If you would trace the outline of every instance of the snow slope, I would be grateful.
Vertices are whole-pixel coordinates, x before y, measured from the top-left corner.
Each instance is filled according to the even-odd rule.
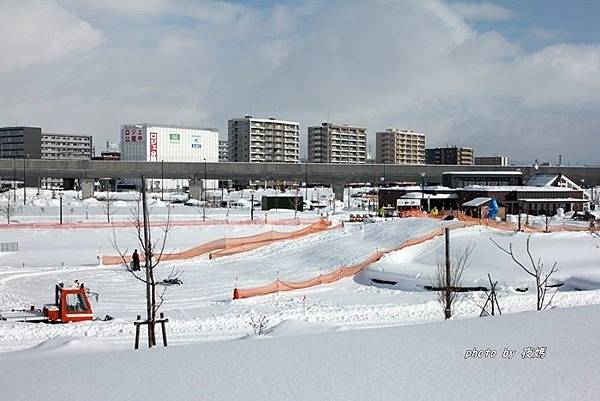
[[[451,230],[451,257],[470,246],[474,246],[471,266],[464,272],[463,285],[490,286],[486,275],[490,273],[494,281],[498,280],[500,288],[517,287],[526,287],[531,285],[531,278],[512,261],[511,257],[498,249],[491,239],[507,249],[512,242],[515,254],[519,260],[529,263],[526,248],[527,237],[531,237],[531,250],[536,263],[539,257],[549,271],[555,261],[559,270],[553,277],[555,283],[559,282],[568,283],[562,290],[587,289],[600,289],[600,239],[592,237],[588,232],[538,233],[534,234],[507,232],[479,226]],[[444,238],[438,237],[432,241],[390,254],[369,268],[362,279],[377,278],[399,282],[396,288],[407,290],[418,290],[430,283],[435,272],[438,261],[442,261],[444,257]]]
[[[317,326],[318,333],[288,336],[288,330],[277,330],[265,337],[249,337],[242,340],[135,351],[98,352],[98,347],[92,342],[58,339],[40,348],[0,356],[0,388],[12,401],[63,400],[73,393],[88,400],[196,400],[225,401],[236,400],[420,400],[597,400],[600,388],[598,380],[600,345],[596,337],[600,326],[600,306],[592,306],[418,325],[362,330],[326,330]],[[546,347],[545,359],[522,359],[521,354],[526,346]],[[498,351],[494,358],[465,360],[465,352],[473,349]],[[288,322],[283,329],[291,326],[310,333],[310,323]],[[504,348],[516,351],[512,359],[502,358]]]

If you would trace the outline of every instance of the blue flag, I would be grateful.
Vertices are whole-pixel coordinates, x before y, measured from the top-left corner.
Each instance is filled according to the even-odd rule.
[[[499,209],[498,205],[495,199],[496,198],[492,198],[489,205],[488,210],[488,219],[495,219],[498,213]]]

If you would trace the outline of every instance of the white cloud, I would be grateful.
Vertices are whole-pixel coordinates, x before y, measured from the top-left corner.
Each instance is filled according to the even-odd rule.
[[[0,74],[38,63],[45,63],[54,61],[92,49],[102,44],[104,39],[101,31],[93,27],[87,22],[82,20],[76,15],[65,10],[52,1],[5,1],[0,3],[0,35],[3,39],[0,43]]]
[[[439,1],[378,0],[373,2],[315,1],[257,7],[224,2],[156,0],[137,9],[106,5],[102,20],[95,18],[99,5],[65,1],[63,11],[52,5],[55,13],[70,16],[61,27],[88,27],[74,33],[104,31],[107,38],[104,47],[89,39],[50,63],[47,58],[28,60],[29,69],[1,70],[0,86],[16,97],[0,99],[7,123],[37,124],[53,131],[95,133],[97,143],[117,136],[119,123],[147,120],[218,127],[224,137],[227,118],[248,113],[262,116],[276,116],[299,121],[303,127],[326,119],[366,125],[371,133],[389,126],[409,127],[427,132],[429,145],[452,143],[476,146],[476,153],[507,153],[520,160],[549,157],[562,147],[583,162],[597,160],[596,150],[587,144],[595,143],[600,116],[600,47],[571,44],[556,44],[531,52],[497,32],[477,32],[452,5]],[[18,24],[33,37],[30,47],[46,45],[34,25]],[[30,12],[39,16],[49,3],[32,3]]]
[[[481,2],[477,3],[473,2],[458,2],[450,4],[451,8],[468,21],[483,20],[501,20],[510,19],[516,17],[517,13],[512,9],[488,2]]]

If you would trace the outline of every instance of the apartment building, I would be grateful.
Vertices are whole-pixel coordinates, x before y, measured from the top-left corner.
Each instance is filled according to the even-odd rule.
[[[325,122],[318,126],[308,127],[308,163],[315,163],[363,164],[367,162],[367,133],[365,128],[343,124],[336,124]]]
[[[483,165],[504,166],[508,166],[508,157],[506,156],[477,156],[479,157],[475,157],[475,165]]]
[[[233,118],[228,121],[228,132],[229,162],[268,162],[299,163],[299,123],[271,118],[257,118],[247,115],[240,118]]]
[[[227,162],[229,159],[228,141],[219,140],[218,158],[219,162]]]
[[[41,159],[59,159],[82,160],[89,160],[92,158],[93,154],[92,136],[78,135],[67,135],[51,133],[42,133],[41,142]]]
[[[425,153],[426,164],[459,165],[474,165],[474,152],[473,148],[460,147],[452,146],[453,147],[435,148],[426,149]]]
[[[74,160],[91,160],[93,153],[93,143],[92,136],[82,135],[70,135],[51,133],[41,133],[41,159]],[[40,183],[43,188],[73,188],[74,184],[73,180],[65,180],[61,178],[42,177]]]
[[[385,131],[376,133],[376,163],[381,164],[425,164],[425,134],[409,130],[403,130],[390,128]]]

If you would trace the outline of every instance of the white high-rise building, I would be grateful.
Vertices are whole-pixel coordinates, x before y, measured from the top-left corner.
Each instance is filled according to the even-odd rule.
[[[121,159],[126,161],[171,162],[218,162],[219,148],[218,132],[216,129],[176,126],[146,123],[140,124],[125,124],[121,126]],[[160,189],[182,189],[189,185],[188,180],[180,179],[171,179],[151,178],[149,188]],[[204,184],[206,189],[218,188],[218,180],[207,180]]]

